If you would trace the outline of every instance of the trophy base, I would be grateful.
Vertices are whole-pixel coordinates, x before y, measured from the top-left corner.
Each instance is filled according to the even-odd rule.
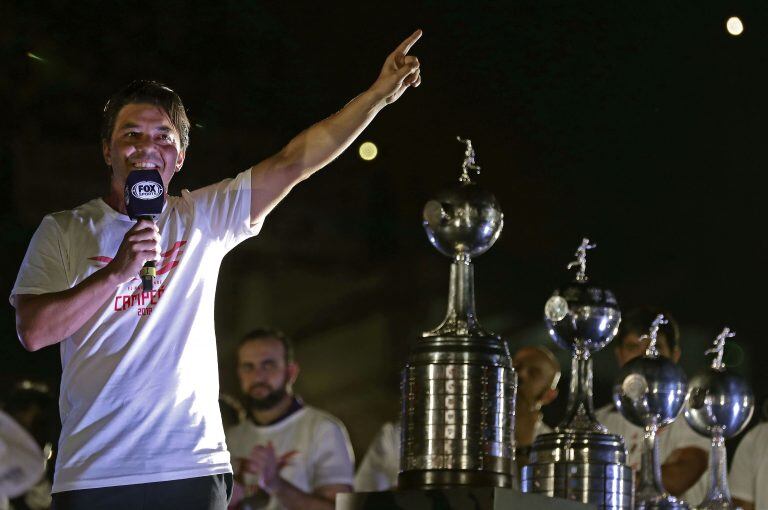
[[[401,472],[398,477],[398,487],[403,490],[419,490],[438,489],[448,487],[461,487],[465,486],[476,487],[491,487],[512,488],[514,480],[510,473],[462,470],[413,470]]]
[[[705,501],[693,508],[692,510],[741,510],[741,508],[735,504],[730,500],[720,499],[715,499],[713,500]]]
[[[622,437],[616,435],[577,431],[562,431],[539,436],[533,444],[529,458],[531,463],[522,468],[521,486],[522,492],[541,494],[596,505],[598,509],[607,509],[616,510],[633,508],[633,471],[625,464],[626,454]]]
[[[635,510],[691,510],[691,508],[685,501],[670,495],[661,495],[657,497],[638,501],[635,502]]]

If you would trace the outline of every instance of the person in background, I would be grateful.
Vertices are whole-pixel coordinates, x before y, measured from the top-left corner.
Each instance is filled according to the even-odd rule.
[[[337,493],[352,491],[354,460],[352,449],[345,427],[340,421],[328,413],[304,404],[292,390],[299,373],[299,364],[295,361],[291,339],[276,329],[259,328],[245,335],[240,342],[237,352],[237,372],[246,407],[246,420],[227,431],[227,444],[232,454],[235,473],[235,488],[230,505],[232,509],[261,508],[272,510],[333,510]]]
[[[3,415],[0,419],[0,470],[0,480],[11,482],[26,478],[29,482],[26,488],[19,495],[14,490],[14,495],[10,500],[6,498],[0,504],[1,510],[48,510],[51,505],[51,484],[52,474],[49,461],[52,454],[52,447],[58,434],[55,400],[47,386],[42,383],[25,380],[17,384],[3,400]],[[4,490],[0,488],[0,500],[2,500]],[[20,476],[21,472],[30,476]]]
[[[768,509],[768,423],[761,423],[756,426],[745,435],[739,444],[733,458],[729,475],[729,487],[734,504],[741,507],[745,510],[757,510]]]
[[[527,464],[531,446],[538,435],[552,432],[551,428],[544,423],[541,409],[552,402],[558,395],[557,387],[561,374],[560,364],[550,350],[543,346],[527,346],[519,349],[513,356],[513,365],[518,375],[518,387],[516,405],[515,430],[516,450],[516,462],[518,469],[518,475],[523,466]]]

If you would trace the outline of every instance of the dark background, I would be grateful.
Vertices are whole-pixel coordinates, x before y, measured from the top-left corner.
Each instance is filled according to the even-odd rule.
[[[505,213],[505,228],[495,247],[475,261],[478,310],[484,325],[511,339],[512,344],[547,342],[541,318],[543,304],[553,289],[568,278],[565,267],[584,234],[600,245],[590,255],[591,278],[615,291],[624,309],[648,303],[668,307],[681,323],[685,368],[690,374],[707,364],[703,351],[725,324],[739,333],[725,358],[749,377],[761,401],[768,378],[761,357],[766,307],[764,191],[768,30],[768,13],[762,1],[647,2],[543,1],[497,2],[187,2],[171,1],[148,3],[10,1],[0,4],[1,97],[4,118],[0,148],[2,274],[0,286],[8,294],[30,237],[45,213],[73,207],[103,193],[109,180],[98,140],[101,107],[110,95],[133,78],[154,78],[169,84],[184,98],[193,126],[187,162],[170,187],[174,193],[228,177],[280,149],[296,132],[334,112],[375,80],[385,56],[418,26],[425,34],[412,51],[422,62],[423,84],[383,111],[360,139],[377,142],[380,157],[369,163],[357,157],[357,145],[296,190],[269,217],[260,236],[236,248],[222,264],[217,301],[217,328],[223,389],[236,394],[231,348],[243,331],[262,323],[280,327],[295,337],[303,370],[298,389],[310,402],[336,413],[347,423],[359,456],[382,420],[397,417],[397,373],[410,345],[439,322],[444,309],[449,261],[430,246],[419,222],[424,203],[458,177],[464,149],[455,135],[472,138],[483,170],[477,182],[495,194]],[[58,348],[27,354],[15,338],[12,307],[0,310],[0,383],[4,389],[23,376],[59,383]],[[596,356],[598,403],[606,401],[615,366],[610,347]],[[740,15],[746,29],[739,38],[726,33],[725,20]],[[561,411],[551,408],[547,421],[555,422]]]

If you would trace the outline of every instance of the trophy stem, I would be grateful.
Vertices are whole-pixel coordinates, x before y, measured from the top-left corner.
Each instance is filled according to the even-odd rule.
[[[721,430],[717,427],[713,427],[714,431],[712,438],[712,445],[710,459],[710,482],[707,495],[704,500],[697,508],[704,510],[713,509],[736,509],[736,506],[732,502],[727,479],[727,461],[725,443],[725,439]]]
[[[589,353],[586,349],[576,348],[571,364],[571,375],[569,397],[564,420],[558,425],[558,430],[586,431],[607,434],[607,429],[597,421],[594,413],[593,398],[593,369],[592,360]]]
[[[448,336],[487,336],[488,334],[478,323],[475,306],[474,285],[474,268],[468,253],[460,253],[455,256],[450,272],[448,305],[445,319],[437,329],[423,333],[423,337]]]
[[[663,486],[657,436],[659,427],[654,419],[645,429],[638,486],[636,490],[635,503],[636,510],[688,510],[688,504],[680,500],[669,494]]]
[[[665,493],[661,477],[661,472],[658,453],[658,446],[657,437],[658,427],[655,422],[645,428],[643,443],[643,448],[641,458],[641,466],[639,475],[640,479],[636,492],[636,501],[648,499],[659,496]]]

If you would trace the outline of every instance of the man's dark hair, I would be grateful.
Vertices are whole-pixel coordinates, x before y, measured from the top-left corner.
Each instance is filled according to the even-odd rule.
[[[679,346],[679,328],[677,322],[670,314],[663,310],[655,307],[646,306],[633,309],[623,315],[615,341],[619,347],[628,335],[632,333],[641,336],[648,333],[652,323],[658,314],[662,313],[668,322],[659,326],[659,335],[663,335],[671,352]]]
[[[181,150],[185,151],[189,144],[189,137],[190,123],[180,97],[176,92],[159,82],[151,80],[135,80],[124,87],[111,97],[105,105],[102,118],[101,135],[102,140],[108,143],[111,139],[118,113],[126,104],[147,103],[155,105],[163,109],[168,116],[173,126],[178,131]]]
[[[238,351],[245,344],[251,341],[255,341],[267,339],[273,339],[277,340],[283,345],[286,365],[294,362],[294,349],[292,340],[283,331],[273,328],[261,327],[252,330],[242,337],[238,345]]]

